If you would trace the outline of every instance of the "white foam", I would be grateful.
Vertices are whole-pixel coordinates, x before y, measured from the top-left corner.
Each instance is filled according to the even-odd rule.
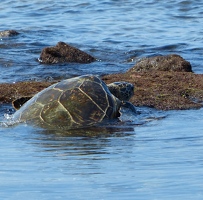
[[[4,119],[1,123],[0,121],[0,126],[5,127],[7,127],[15,125],[16,124],[20,122],[18,120],[14,120],[13,115],[14,114],[4,114]]]

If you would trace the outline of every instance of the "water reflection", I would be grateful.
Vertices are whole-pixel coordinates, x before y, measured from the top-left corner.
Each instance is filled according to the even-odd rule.
[[[92,159],[105,159],[103,154],[107,154],[106,147],[110,145],[111,141],[113,138],[117,140],[122,140],[122,138],[128,137],[131,135],[135,135],[133,127],[114,127],[116,128],[110,127],[91,127],[93,128],[73,130],[67,132],[48,130],[39,130],[35,132],[35,136],[32,141],[32,145],[34,145],[38,148],[41,147],[38,150],[46,152],[56,152],[62,157],[67,157],[74,156],[78,156],[97,155],[97,158]],[[81,156],[79,159],[83,159]]]

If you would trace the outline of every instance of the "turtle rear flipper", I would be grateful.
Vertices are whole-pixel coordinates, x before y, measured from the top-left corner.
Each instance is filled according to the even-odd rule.
[[[27,102],[28,100],[32,98],[32,96],[28,97],[30,96],[26,97],[22,97],[13,101],[12,104],[13,107],[17,110],[21,108],[23,104]]]

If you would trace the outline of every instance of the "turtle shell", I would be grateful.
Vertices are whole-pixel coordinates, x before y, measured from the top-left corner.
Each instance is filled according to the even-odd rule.
[[[35,124],[43,127],[54,128],[71,129],[79,127],[91,126],[104,120],[105,119],[111,119],[119,116],[119,110],[121,103],[114,95],[112,95],[107,86],[101,79],[96,76],[90,75],[85,75],[65,80],[55,84],[43,90],[37,94],[23,105],[14,115],[14,120],[21,122],[31,122]]]

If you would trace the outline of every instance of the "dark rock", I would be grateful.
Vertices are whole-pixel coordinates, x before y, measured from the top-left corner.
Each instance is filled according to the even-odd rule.
[[[137,62],[135,66],[134,67],[129,70],[131,71],[140,72],[153,71],[151,70],[162,71],[167,71],[186,72],[192,72],[192,69],[191,64],[180,56],[175,54],[170,54],[172,55],[158,56],[148,58],[144,58]]]
[[[95,58],[88,54],[78,49],[67,44],[63,42],[58,42],[56,46],[52,47],[47,47],[42,50],[39,60],[41,62],[47,64],[62,63],[67,62],[86,63],[90,63],[96,60]]]
[[[14,30],[3,30],[5,31],[0,31],[0,37],[7,37],[14,36],[20,34],[16,31]]]

